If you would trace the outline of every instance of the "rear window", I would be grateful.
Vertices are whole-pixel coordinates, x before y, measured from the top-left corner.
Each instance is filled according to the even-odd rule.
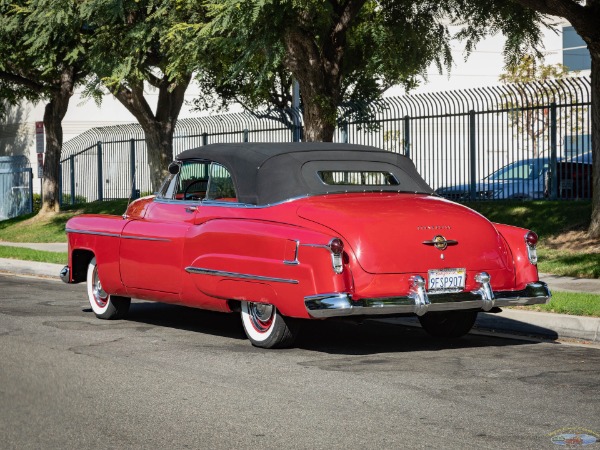
[[[391,172],[383,171],[361,171],[339,170],[322,170],[317,172],[319,177],[324,184],[329,185],[369,186],[396,186],[400,184],[397,179]]]

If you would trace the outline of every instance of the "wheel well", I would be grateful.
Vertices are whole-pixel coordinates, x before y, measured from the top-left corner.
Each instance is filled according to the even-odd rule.
[[[87,276],[87,270],[89,263],[94,256],[93,252],[86,250],[74,250],[72,256],[72,281],[76,283],[85,281]]]
[[[230,311],[235,312],[240,312],[241,310],[241,301],[235,300],[228,300],[227,303],[230,310]]]

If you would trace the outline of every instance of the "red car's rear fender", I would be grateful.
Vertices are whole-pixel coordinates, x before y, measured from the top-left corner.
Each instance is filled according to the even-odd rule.
[[[496,223],[494,225],[500,234],[505,240],[512,254],[515,271],[515,289],[523,289],[526,284],[539,280],[537,266],[529,261],[527,246],[525,237],[529,230],[522,228]]]
[[[182,301],[192,304],[203,297],[197,291],[214,298],[272,303],[285,315],[296,317],[308,317],[304,304],[304,297],[323,292],[347,292],[351,286],[351,276],[348,269],[338,275],[333,270],[331,254],[326,246],[333,236],[295,226],[255,220],[224,219],[211,221],[191,228],[186,237],[183,259],[184,277],[182,293]]]

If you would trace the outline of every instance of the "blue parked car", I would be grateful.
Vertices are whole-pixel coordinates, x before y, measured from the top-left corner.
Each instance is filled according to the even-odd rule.
[[[475,200],[512,199],[524,200],[545,198],[549,196],[551,190],[549,169],[551,160],[547,157],[520,160],[503,167],[476,183],[476,191]],[[568,159],[557,158],[557,167],[558,197],[575,199],[586,198],[591,198],[591,182],[592,152],[587,152]],[[435,192],[441,196],[456,201],[465,201],[470,200],[470,183],[438,188]]]
[[[520,160],[507,165],[476,183],[476,193],[475,200],[510,199],[535,199],[544,198],[547,187],[547,174],[550,162],[549,157]],[[440,188],[435,192],[443,197],[456,201],[470,200],[470,183]]]

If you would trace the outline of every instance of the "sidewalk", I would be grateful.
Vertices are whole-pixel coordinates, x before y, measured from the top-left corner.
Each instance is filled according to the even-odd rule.
[[[56,252],[68,252],[68,243],[17,243],[2,241],[0,241],[0,246],[19,247],[27,248],[37,250]]]
[[[480,313],[475,325],[476,329],[490,330],[507,333],[513,333],[549,339],[570,338],[600,343],[600,318],[574,316],[559,314],[529,311],[514,309],[505,309],[499,314]],[[0,273],[37,276],[59,280],[59,273],[64,265],[0,258]],[[548,274],[540,273],[540,279],[548,284],[551,290],[571,292],[585,292],[600,294],[600,279],[583,279],[568,277],[561,277]],[[51,251],[67,251],[66,244],[15,244],[0,241],[0,245],[18,246]],[[412,325],[419,325],[416,318],[384,319],[397,323]]]

